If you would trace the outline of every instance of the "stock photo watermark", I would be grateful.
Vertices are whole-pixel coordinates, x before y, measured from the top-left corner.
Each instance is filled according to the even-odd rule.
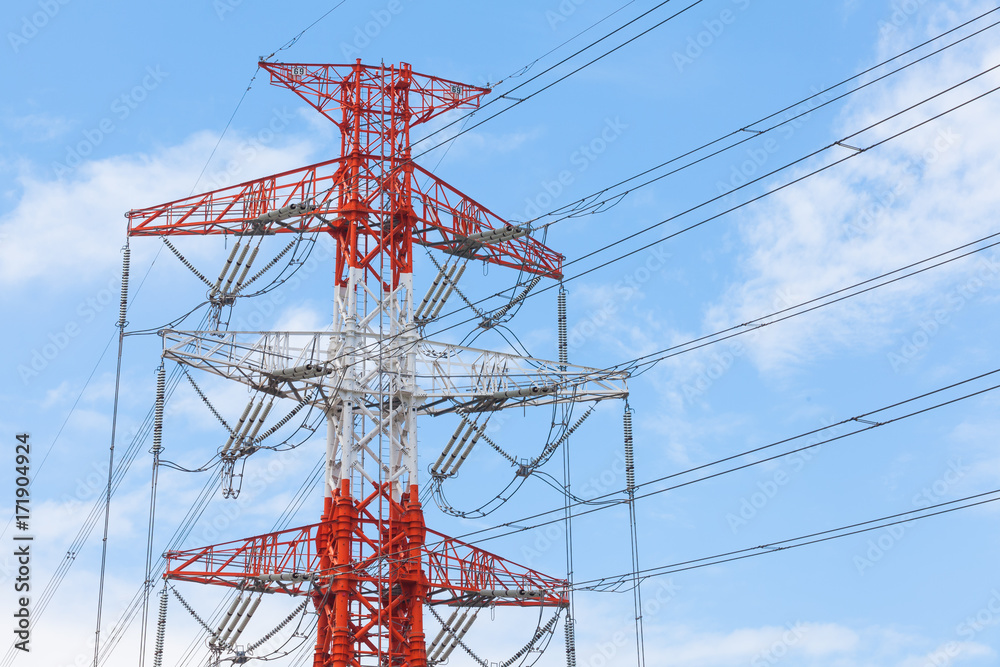
[[[879,20],[877,24],[880,36],[884,37],[898,30],[910,20],[923,6],[927,4],[927,0],[897,0],[891,4],[892,11],[888,17]]]
[[[369,12],[371,19],[354,27],[353,36],[350,42],[340,42],[340,52],[344,58],[354,58],[362,56],[362,51],[372,44],[392,22],[394,18],[403,12],[405,8],[404,0],[390,0],[382,7]]]
[[[7,38],[12,50],[16,54],[42,31],[60,12],[63,7],[69,4],[71,0],[39,0],[36,5],[38,9],[22,17],[20,28],[17,32],[8,31]]]
[[[853,556],[853,563],[859,575],[864,576],[865,572],[883,560],[888,553],[902,540],[913,525],[912,521],[885,527],[876,537],[868,538],[867,547],[863,554]],[[925,509],[941,502],[952,487],[964,477],[970,469],[957,459],[949,462],[947,470],[937,479],[914,495],[910,501],[914,509]]]
[[[756,490],[740,499],[738,510],[726,514],[725,519],[733,534],[747,526],[778,496],[781,490],[790,484],[793,480],[822,450],[822,441],[836,437],[843,432],[845,425],[829,428],[836,422],[831,416],[822,420],[824,431],[813,435],[803,449],[780,459],[780,466],[771,473],[767,478],[756,483]]]
[[[542,179],[540,190],[536,195],[525,199],[525,207],[521,215],[520,220],[532,220],[541,216],[545,210],[550,208],[576,179],[578,174],[582,174],[608,150],[609,146],[617,141],[629,126],[617,116],[613,118],[605,118],[602,128],[588,141],[580,145],[569,155],[569,162],[573,169],[563,169],[552,180]]]
[[[641,264],[611,285],[612,296],[604,300],[599,307],[593,308],[577,320],[568,332],[567,345],[569,351],[579,350],[592,338],[607,327],[622,311],[627,304],[643,294],[642,287],[666,267],[672,255],[660,244],[652,247]]]
[[[716,182],[716,189],[719,195],[724,195],[746,184],[763,174],[764,167],[774,155],[780,151],[782,145],[793,138],[796,134],[812,118],[812,113],[829,99],[829,95],[812,86],[810,90],[812,94],[804,105],[798,105],[785,113],[774,126],[774,132],[769,131],[763,140],[744,149],[743,157],[738,164],[732,164],[727,182],[720,180]],[[748,128],[746,132],[755,132]]]
[[[752,0],[730,0],[736,9],[726,8],[719,12],[717,16],[703,21],[701,30],[694,35],[688,37],[685,47],[681,50],[673,52],[672,59],[677,71],[681,73],[703,55],[707,49],[711,48],[730,26],[737,22],[740,15],[750,7]]]
[[[949,127],[939,129],[930,145],[922,151],[918,159],[908,159],[896,168],[900,176],[894,178],[894,184],[865,205],[860,214],[852,219],[846,230],[848,237],[862,237],[872,229],[912,187],[927,166],[935,163],[944,154],[961,141],[962,136]]]
[[[120,126],[115,123],[124,122],[169,75],[157,65],[146,67],[145,73],[139,83],[115,98],[110,105],[110,115],[104,117],[92,127],[81,131],[83,138],[75,143],[66,146],[66,154],[62,161],[53,163],[53,172],[58,179],[77,169],[95,150],[111,134]]]
[[[588,656],[579,658],[579,663],[590,667],[606,667],[611,664],[613,660],[621,654],[635,650],[635,638],[633,629],[629,627],[612,632],[605,641],[599,641]],[[678,596],[680,589],[671,578],[664,580],[657,580],[655,590],[651,591],[652,586],[648,583],[644,588],[645,593],[641,609],[641,614],[645,620],[650,620],[661,612]]]
[[[18,375],[25,386],[42,373],[60,356],[83,331],[85,327],[96,320],[98,316],[114,303],[116,303],[120,287],[120,278],[116,275],[98,292],[80,301],[74,310],[75,317],[54,331],[50,331],[43,340],[26,353],[27,359],[18,364],[17,369]]]
[[[755,341],[762,333],[762,329],[758,327],[751,330],[740,339],[733,339],[728,342],[725,350],[711,352],[707,362],[698,362],[697,373],[694,378],[685,382],[681,389],[684,402],[691,404],[703,398],[710,389],[735,367],[737,361],[745,355],[749,349],[746,343]],[[795,304],[794,295],[787,288],[777,290],[771,304],[773,311],[780,312]]]
[[[207,186],[211,189],[219,189],[235,183],[239,175],[247,165],[257,158],[262,150],[275,141],[277,137],[283,133],[295,115],[283,107],[279,109],[274,109],[266,126],[257,131],[256,134],[242,141],[235,150],[235,156],[228,161],[223,169],[215,172],[207,179]]]
[[[948,292],[944,299],[945,305],[922,317],[913,331],[904,335],[901,341],[887,355],[887,361],[894,372],[898,373],[923,355],[929,348],[931,344],[956,314],[988,287],[994,287],[1000,274],[1000,264],[994,256],[979,259],[975,275]]]
[[[761,651],[751,658],[750,663],[751,667],[769,667],[777,664],[787,657],[790,651],[801,642],[807,631],[807,627],[801,621],[793,624],[788,624],[780,637],[775,640],[765,649]]]

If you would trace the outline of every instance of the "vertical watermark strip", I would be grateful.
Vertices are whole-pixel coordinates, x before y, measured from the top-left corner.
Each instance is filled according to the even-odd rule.
[[[14,645],[17,650],[30,652],[30,581],[31,543],[33,536],[26,534],[15,534],[13,538],[15,543],[13,552],[18,564],[18,572],[13,584],[16,597],[16,609],[13,615],[15,625],[13,631],[17,639]],[[15,447],[15,517],[17,530],[23,533],[29,530],[30,510],[30,449],[29,434],[23,433],[15,436],[17,443]]]

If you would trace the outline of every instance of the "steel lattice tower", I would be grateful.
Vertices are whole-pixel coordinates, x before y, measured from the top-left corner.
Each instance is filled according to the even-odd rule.
[[[300,234],[321,231],[337,240],[333,328],[324,332],[164,332],[164,357],[241,382],[269,395],[313,402],[327,418],[325,500],[320,523],[219,545],[168,554],[167,578],[312,597],[319,616],[314,667],[376,665],[422,667],[428,663],[423,617],[424,604],[566,605],[566,584],[425,528],[419,496],[416,442],[417,415],[456,412],[464,417],[517,405],[616,398],[625,395],[624,375],[423,340],[414,317],[413,244],[437,249],[462,260],[480,260],[551,278],[561,277],[561,257],[531,237],[529,227],[511,225],[417,165],[411,160],[410,129],[453,109],[475,109],[488,90],[411,72],[411,66],[280,64],[261,61],[273,84],[291,89],[340,128],[342,154],[336,159],[129,213],[129,236]]]

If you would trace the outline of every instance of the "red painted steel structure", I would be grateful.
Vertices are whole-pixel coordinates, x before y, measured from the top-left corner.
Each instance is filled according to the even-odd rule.
[[[411,161],[410,129],[450,110],[475,108],[489,90],[414,73],[405,62],[398,67],[365,67],[359,62],[353,65],[310,65],[259,63],[271,76],[272,83],[290,88],[340,127],[342,141],[339,158],[128,213],[131,236],[329,232],[338,242],[338,285],[345,284],[347,268],[364,267],[377,277],[380,258],[389,259],[393,269],[393,287],[402,273],[412,272],[412,245],[416,243],[460,255],[555,278],[561,277],[561,256],[528,236],[500,243],[469,243],[468,236],[508,226],[506,221]],[[311,214],[290,224],[262,219],[267,213],[305,202],[316,205]]]
[[[413,244],[426,245],[460,257],[481,260],[555,278],[561,277],[561,256],[525,234],[491,242],[489,233],[512,225],[415,164],[411,159],[410,129],[450,110],[475,108],[489,90],[412,72],[410,65],[386,66],[261,63],[274,84],[291,89],[339,127],[342,138],[340,158],[128,213],[130,236],[329,232],[337,241],[336,286],[349,287],[353,269],[387,295],[413,267]],[[169,553],[167,577],[212,584],[312,595],[319,615],[314,667],[349,666],[423,667],[428,664],[421,616],[424,603],[464,604],[491,603],[523,606],[566,605],[566,582],[546,576],[426,529],[414,479],[403,493],[394,493],[389,483],[373,483],[364,497],[353,498],[350,478],[327,496],[320,524],[190,551]],[[428,532],[438,541],[427,545]]]

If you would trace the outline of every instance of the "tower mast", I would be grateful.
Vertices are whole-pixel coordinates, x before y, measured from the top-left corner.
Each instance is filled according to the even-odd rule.
[[[168,555],[168,578],[312,596],[319,617],[314,667],[396,665],[423,667],[428,664],[422,612],[425,604],[565,605],[565,583],[439,534],[430,544],[419,497],[416,436],[417,415],[458,411],[465,415],[517,405],[611,398],[625,396],[624,375],[423,341],[413,317],[413,244],[435,248],[462,260],[477,259],[559,279],[562,257],[530,237],[530,228],[511,225],[411,161],[410,129],[453,109],[474,109],[490,90],[414,73],[409,64],[366,66],[359,61],[349,65],[259,63],[275,84],[292,90],[340,128],[342,153],[335,159],[127,214],[130,236],[235,234],[239,236],[324,231],[337,241],[333,330],[313,333],[262,332],[253,344],[232,332],[164,332],[165,357],[245,383],[269,394],[294,398],[313,396],[327,419],[324,507],[319,524]],[[420,350],[435,347],[448,351],[446,364]]]

